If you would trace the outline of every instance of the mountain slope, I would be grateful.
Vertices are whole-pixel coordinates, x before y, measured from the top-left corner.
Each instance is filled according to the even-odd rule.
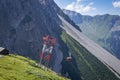
[[[7,48],[10,52],[16,53],[22,55],[26,57],[30,57],[32,59],[39,60],[39,54],[42,48],[43,43],[41,38],[44,36],[49,35],[53,37],[57,38],[57,42],[54,47],[52,57],[50,61],[49,67],[50,67],[55,71],[58,73],[62,73],[62,75],[64,75],[72,79],[73,80],[94,80],[98,79],[105,80],[110,76],[110,79],[108,80],[118,80],[118,78],[103,64],[94,56],[86,50],[83,44],[79,45],[75,45],[78,44],[74,39],[71,38],[72,37],[65,36],[66,38],[60,37],[65,34],[67,33],[64,33],[63,35],[63,31],[66,31],[62,28],[69,24],[73,25],[76,29],[78,29],[78,25],[77,27],[74,22],[69,19],[69,17],[65,15],[59,7],[55,4],[53,0],[15,0],[14,2],[10,0],[0,0],[0,33],[1,31],[0,38],[0,46]],[[70,62],[66,61],[66,58],[69,54],[69,50],[72,49],[73,49],[74,53],[72,55],[72,59]],[[104,74],[95,68],[98,68],[98,66],[102,67],[100,69],[101,71],[103,67],[104,72],[105,70]],[[60,19],[58,15],[60,15],[68,23],[64,23],[64,26],[63,24],[63,20]],[[65,39],[67,38],[69,41],[69,45],[71,45],[72,46],[68,46],[67,41],[65,44]],[[95,61],[92,63],[89,59],[89,57],[93,59],[94,57]],[[70,28],[68,26],[68,30],[72,30],[71,29],[71,25]],[[83,56],[84,52],[85,54],[86,57],[83,57]],[[76,32],[72,31],[73,34]],[[98,62],[96,64],[95,60],[96,61]],[[63,27],[60,26],[63,25]],[[73,38],[75,38],[74,35]],[[92,73],[93,75],[93,76],[91,75]],[[78,55],[77,57],[75,56]]]
[[[56,80],[54,79],[61,80],[66,80],[68,79],[59,76],[54,72],[50,70],[46,70],[41,68],[39,68],[36,66],[36,62],[35,62],[32,60],[25,58],[21,56],[10,55],[8,56],[4,56],[0,58],[0,80]]]
[[[23,56],[28,57],[35,60],[39,60],[39,54],[42,48],[43,43],[42,41],[42,37],[48,35],[55,37],[59,40],[57,40],[57,46],[56,44],[54,51],[53,49],[53,54],[52,58],[50,62],[50,67],[52,67],[54,71],[60,73],[62,67],[61,62],[63,57],[62,54],[61,50],[59,49],[60,41],[61,39],[59,35],[60,35],[62,30],[59,25],[60,23],[60,21],[57,15],[58,14],[62,16],[69,22],[77,28],[78,28],[73,21],[70,20],[68,16],[65,15],[59,7],[55,4],[53,0],[16,0],[13,2],[14,1],[4,0],[0,0],[0,39],[0,46],[4,47],[10,51],[12,53],[16,53]],[[56,57],[60,56],[59,57],[59,58]]]
[[[67,45],[69,48],[69,52],[73,54],[72,55],[73,61],[75,57],[76,61],[76,62],[78,69],[79,70],[76,70],[81,72],[79,73],[82,79],[83,80],[100,80],[98,79],[103,80],[120,80],[113,74],[115,73],[113,73],[101,62],[93,55],[84,47],[77,42],[70,36],[64,32],[63,31],[62,37],[64,41]],[[74,65],[72,60],[72,62],[70,61],[64,61],[61,63],[65,65],[63,65],[63,69],[66,68],[64,69],[69,71],[68,72],[73,68],[70,68],[70,66],[74,66],[72,67],[75,68],[75,63]],[[67,56],[64,58],[68,57],[68,55],[64,55]],[[71,74],[74,75],[76,74]]]
[[[103,15],[97,15],[92,17],[90,16],[82,15],[78,13],[71,11],[67,10],[63,10],[65,14],[66,13],[77,25],[79,25],[83,33],[88,37],[103,47],[109,51],[114,55],[119,58],[120,58],[120,53],[119,55],[120,50],[119,47],[120,47],[120,43],[118,42],[120,42],[119,37],[120,37],[119,32],[120,32],[119,28],[120,24],[120,16],[116,15],[111,15],[107,14]]]
[[[102,48],[97,44],[93,42],[93,41],[89,39],[76,29],[66,21],[60,16],[59,16],[62,22],[62,25],[61,26],[66,32],[68,34],[77,41],[89,51],[96,57],[104,64],[109,66],[110,69],[111,67],[111,69],[116,75],[117,76],[120,78],[119,76],[120,74],[120,60],[115,57],[108,52]]]

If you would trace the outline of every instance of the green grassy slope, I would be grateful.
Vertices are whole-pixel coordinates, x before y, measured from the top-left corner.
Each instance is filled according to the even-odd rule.
[[[0,80],[67,80],[64,78],[59,76],[54,72],[50,70],[44,70],[43,68],[39,68],[35,66],[36,64],[34,61],[27,58],[25,58],[21,56],[10,55],[8,56],[4,56],[1,58],[0,59]]]
[[[108,68],[95,57],[88,51],[78,43],[72,38],[64,32],[63,33],[61,36],[63,40],[67,45],[69,48],[69,52],[71,52],[73,57],[75,58],[78,68],[79,69],[78,72],[80,72],[80,73],[82,80],[119,80]],[[65,54],[63,55],[67,57]],[[71,65],[75,67],[73,63],[73,65]],[[67,68],[71,68],[69,67],[71,66],[67,67]],[[63,62],[65,62],[64,60]]]

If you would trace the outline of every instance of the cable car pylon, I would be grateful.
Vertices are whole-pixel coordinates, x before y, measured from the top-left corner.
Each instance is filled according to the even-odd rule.
[[[40,65],[41,65],[43,60],[44,60],[44,64],[47,68],[52,54],[53,48],[56,42],[56,38],[55,38],[48,36],[44,36],[46,37],[42,37],[43,41],[44,41],[41,53],[40,54]]]

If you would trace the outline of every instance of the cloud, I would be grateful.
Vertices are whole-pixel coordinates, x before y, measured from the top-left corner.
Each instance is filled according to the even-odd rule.
[[[97,9],[91,6],[95,3],[91,2],[85,6],[86,5],[80,4],[82,3],[80,2],[84,0],[75,0],[77,1],[73,2],[72,3],[67,5],[65,9],[78,12],[81,13],[85,13],[96,10]]]
[[[113,2],[112,4],[114,8],[120,8],[120,1],[115,1],[117,2]]]
[[[95,3],[91,2],[88,4],[92,6],[92,5]]]
[[[77,0],[77,2],[80,2],[82,0]]]
[[[78,2],[82,1],[84,0],[75,0]]]

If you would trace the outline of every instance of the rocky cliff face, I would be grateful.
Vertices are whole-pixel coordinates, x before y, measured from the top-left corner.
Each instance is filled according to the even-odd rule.
[[[61,28],[59,27],[60,21],[57,14],[61,15],[61,16],[65,17],[66,20],[77,27],[60,9],[54,2],[53,0],[13,0],[15,1],[7,0],[1,0],[0,3],[0,46],[7,48],[11,53],[16,53],[24,56],[29,57],[33,59],[39,60],[39,54],[41,50],[43,42],[42,41],[42,36],[50,35],[57,38],[58,39],[60,39],[59,35],[61,34]],[[54,60],[52,62],[51,60],[51,65],[56,72],[60,72],[61,66],[61,62],[63,57],[62,54],[61,49],[60,51],[59,46],[56,46],[56,47],[53,52],[54,52],[53,55]],[[57,44],[60,45],[59,40],[57,40]]]
[[[111,52],[112,50],[113,55],[117,56],[120,60],[120,52],[119,54],[120,50],[119,48],[120,46],[120,29],[119,31],[120,27],[120,26],[116,27],[115,27],[111,29],[111,33],[109,37],[108,37],[106,41],[107,47],[108,47]]]
[[[97,15],[92,17],[92,16],[81,15],[81,14],[71,11],[67,10],[63,10],[65,14],[66,14],[78,25],[79,25],[83,33],[88,37],[103,47],[109,51],[114,55],[120,59],[120,52],[119,54],[120,49],[118,48],[120,47],[119,43],[120,45],[119,41],[120,33],[119,35],[120,29],[119,31],[120,27],[119,29],[120,23],[120,16],[116,15],[111,15],[107,14],[103,15]]]

